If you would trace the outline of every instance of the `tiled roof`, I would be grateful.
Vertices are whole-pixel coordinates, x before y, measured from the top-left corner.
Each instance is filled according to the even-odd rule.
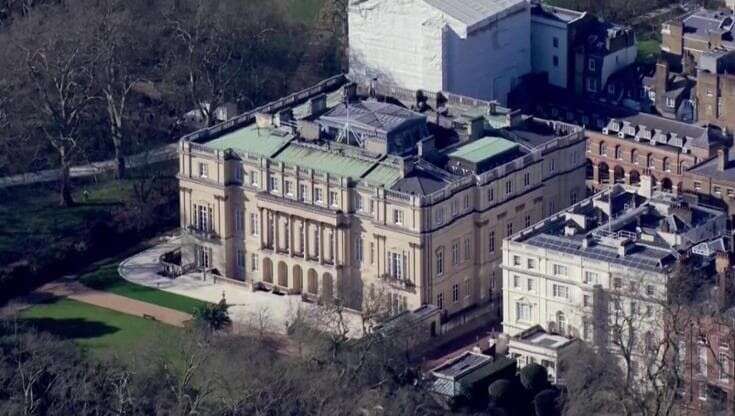
[[[363,101],[347,104],[342,103],[332,109],[321,117],[320,120],[336,125],[342,126],[348,122],[354,126],[363,129],[378,132],[384,135],[401,127],[407,123],[414,122],[420,122],[426,119],[426,116],[393,104],[374,101]]]

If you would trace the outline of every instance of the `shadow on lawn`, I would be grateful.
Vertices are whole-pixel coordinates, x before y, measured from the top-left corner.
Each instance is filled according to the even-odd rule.
[[[67,318],[63,319],[43,318],[26,318],[19,320],[23,323],[37,329],[38,331],[47,332],[60,338],[69,339],[84,339],[95,338],[114,333],[119,331],[120,329],[101,322],[91,321],[81,318]]]

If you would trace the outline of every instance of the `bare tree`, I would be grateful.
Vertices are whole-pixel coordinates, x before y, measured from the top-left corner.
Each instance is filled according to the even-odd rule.
[[[9,31],[9,42],[14,49],[16,61],[19,65],[13,73],[13,86],[23,99],[22,112],[18,115],[23,118],[25,127],[33,134],[40,134],[56,152],[60,168],[59,179],[60,205],[68,206],[73,203],[70,179],[70,166],[80,155],[88,138],[79,133],[90,115],[90,110],[96,98],[93,92],[94,66],[99,58],[91,47],[85,26],[89,12],[81,3],[76,7],[42,9],[25,19],[14,22]]]

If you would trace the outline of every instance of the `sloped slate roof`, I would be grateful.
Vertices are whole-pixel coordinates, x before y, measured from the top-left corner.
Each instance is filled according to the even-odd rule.
[[[393,104],[383,102],[371,101],[363,101],[347,104],[340,104],[321,117],[320,120],[328,124],[342,126],[348,122],[355,127],[378,132],[382,134],[387,134],[392,131],[398,129],[407,123],[424,121],[426,117],[423,115]]]

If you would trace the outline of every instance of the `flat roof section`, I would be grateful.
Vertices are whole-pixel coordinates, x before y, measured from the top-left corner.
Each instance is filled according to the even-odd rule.
[[[499,137],[486,137],[460,147],[448,155],[451,157],[458,158],[473,163],[480,163],[487,160],[501,155],[514,149],[518,148],[518,144],[506,139]]]
[[[362,178],[367,181],[374,184],[383,185],[387,187],[392,185],[399,179],[401,178],[401,174],[400,170],[394,167],[383,165],[379,165]]]
[[[277,155],[273,160],[283,162],[292,165],[297,165],[303,168],[313,169],[319,171],[325,172],[331,175],[343,177],[351,177],[356,180],[360,178],[367,173],[374,163],[314,148],[293,143]]]
[[[270,157],[288,142],[293,137],[289,134],[280,134],[269,128],[258,128],[254,123],[252,125],[239,129],[206,143],[207,147],[219,150],[231,149],[235,150],[263,156]]]

